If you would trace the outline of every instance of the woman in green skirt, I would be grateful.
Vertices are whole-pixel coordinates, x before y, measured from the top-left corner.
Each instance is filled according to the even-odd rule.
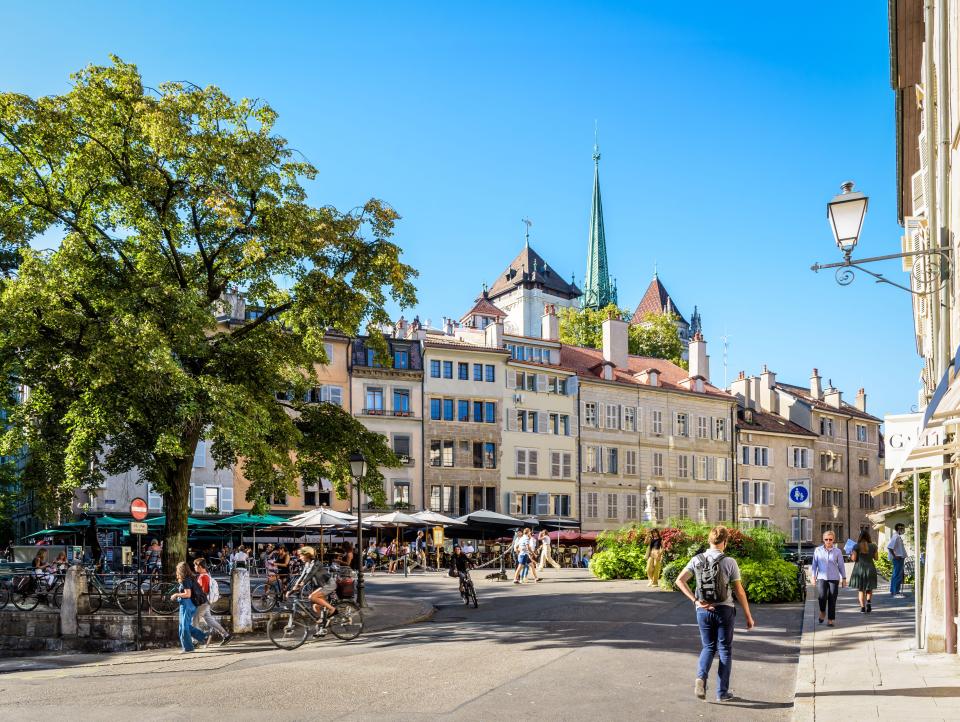
[[[872,612],[872,594],[877,585],[877,573],[875,561],[878,557],[878,549],[876,544],[872,543],[870,529],[864,528],[860,534],[857,545],[851,555],[855,563],[850,580],[850,586],[858,590],[858,596],[862,613]]]

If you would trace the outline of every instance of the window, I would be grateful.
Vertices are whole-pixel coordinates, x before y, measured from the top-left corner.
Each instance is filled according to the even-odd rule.
[[[678,502],[678,514],[680,518],[684,519],[689,518],[689,514],[688,497],[679,497]]]
[[[324,343],[324,352],[328,363],[332,362],[334,353],[333,345],[329,343]]]
[[[409,414],[410,410],[410,389],[393,389],[393,410],[402,414]]]
[[[727,511],[727,500],[723,498],[717,500],[717,521],[720,522],[728,521],[729,519]]]
[[[757,466],[768,466],[769,451],[768,447],[753,447],[754,464]]]
[[[606,448],[606,466],[604,471],[609,474],[618,474],[618,448]]]
[[[684,479],[689,478],[689,473],[688,458],[686,454],[682,454],[677,457],[678,478]]]
[[[366,409],[368,412],[375,411],[383,412],[384,408],[384,392],[382,387],[368,387],[366,390]]]
[[[704,439],[709,438],[709,421],[708,417],[702,416],[698,416],[697,433],[697,438]]]
[[[623,408],[623,429],[627,431],[636,431],[636,408],[634,407],[628,406]]]
[[[401,459],[402,464],[405,458],[409,459],[411,452],[411,437],[408,435],[402,435],[398,434],[393,436],[393,451]]]
[[[443,378],[448,379],[453,379],[453,361],[442,361],[443,371]]]
[[[700,497],[698,500],[698,522],[706,522],[709,520],[708,505],[708,498],[704,497]]]
[[[457,419],[461,422],[469,422],[470,418],[470,402],[467,400],[458,400],[457,405]]]
[[[366,351],[366,365],[372,367],[382,367],[382,365],[377,358],[375,349],[368,348]]]
[[[483,446],[482,442],[475,442],[472,443],[472,450],[473,468],[483,468]]]
[[[400,348],[394,350],[394,355],[393,359],[394,363],[394,368],[399,369],[409,369],[409,351],[406,349],[398,349]]]
[[[566,380],[562,378],[554,376],[548,376],[548,389],[549,393],[564,395],[566,392]]]
[[[663,477],[663,454],[660,452],[654,452],[652,455],[651,475],[655,477]]]
[[[496,462],[497,458],[496,453],[496,443],[492,442],[483,442],[484,460],[484,468],[492,469],[496,469]]]
[[[610,429],[620,429],[620,409],[619,405],[611,404],[607,404],[606,409],[605,428]]]
[[[454,421],[454,399],[442,399],[443,407],[443,420],[448,421]]]
[[[677,412],[675,416],[675,435],[685,437],[689,435],[688,430],[688,418],[686,413],[681,413]]]
[[[553,515],[560,516],[569,517],[571,508],[571,496],[567,494],[551,494],[549,498],[550,500],[550,508]]]
[[[799,518],[795,515],[791,517],[791,541],[796,542],[807,542],[813,540],[813,519],[806,517]]]
[[[436,378],[441,378],[441,365],[439,360],[430,360],[430,373],[431,377]]]
[[[406,481],[393,481],[393,504],[399,506],[410,506],[410,482]]]
[[[454,511],[454,497],[452,485],[431,485],[430,490],[430,506],[431,510],[443,513],[452,514]]]
[[[726,419],[715,419],[715,438],[718,440],[725,441],[727,440],[726,431]]]
[[[627,450],[625,453],[625,473],[629,475],[637,475],[637,451],[633,450]]]
[[[270,505],[278,505],[282,506],[287,504],[287,497],[285,492],[275,492],[270,498]]]
[[[772,488],[770,483],[765,481],[753,481],[753,503],[756,505],[772,505]]]
[[[597,406],[596,402],[586,402],[584,405],[584,426],[598,427]]]
[[[664,518],[664,498],[662,494],[658,494],[654,496],[654,513],[657,521],[662,521]]]
[[[749,505],[752,501],[752,488],[750,480],[741,480],[741,486],[740,503],[744,505]]]
[[[571,453],[555,451],[551,451],[551,478],[561,478],[566,479],[571,478],[572,472],[572,457]]]
[[[812,450],[807,448],[797,447],[791,447],[790,451],[791,465],[793,468],[808,469],[812,467]]]
[[[858,458],[858,471],[861,476],[865,476],[869,475],[869,462],[867,458]]]
[[[473,421],[477,423],[483,423],[483,401],[473,401]]]
[[[834,434],[833,419],[825,417],[820,417],[820,434],[824,436],[828,436],[832,437]]]
[[[820,529],[821,538],[827,531],[832,532],[837,540],[844,539],[846,538],[844,532],[844,526],[842,523],[832,522],[822,523],[821,522]]]
[[[589,518],[598,518],[598,498],[599,494],[595,492],[590,492],[586,494],[586,516]]]
[[[871,510],[875,508],[875,500],[872,495],[868,492],[859,492],[859,507],[862,509]]]
[[[752,460],[751,451],[751,447],[747,446],[743,446],[741,449],[741,463],[744,465],[750,465]]]
[[[216,509],[217,514],[220,510],[220,487],[205,486],[204,489],[204,510],[209,510]]]
[[[487,423],[496,423],[496,402],[484,402],[484,421]]]
[[[615,493],[608,493],[606,496],[606,506],[607,508],[606,519],[618,519],[618,495]]]
[[[858,442],[868,442],[868,428],[866,425],[858,424],[856,426],[856,437]]]
[[[595,473],[600,471],[600,447],[594,446],[586,446],[585,463],[585,470],[588,472],[593,472]]]
[[[843,470],[842,465],[842,455],[834,452],[821,452],[820,457],[820,467],[821,471],[830,471],[839,472]]]
[[[635,494],[625,494],[626,510],[626,520],[636,520],[639,518],[638,513],[638,496]]]
[[[429,460],[430,466],[435,467],[441,466],[441,451],[442,445],[440,440],[430,440]]]
[[[833,506],[836,507],[843,507],[843,491],[839,489],[829,488],[821,488],[821,505],[825,507]]]
[[[442,452],[442,465],[445,467],[454,467],[454,442],[451,440],[443,440],[442,443],[443,447]]]
[[[653,410],[651,413],[651,433],[656,436],[661,436],[663,432],[662,411],[658,410]]]
[[[469,363],[460,362],[458,365],[458,380],[469,380]]]
[[[742,520],[743,525],[747,527],[758,528],[769,528],[770,524],[769,519],[765,518],[746,518]]]
[[[496,375],[495,372],[495,365],[485,365],[485,382],[495,382]]]
[[[538,454],[537,450],[529,449],[516,449],[516,472],[517,476],[523,476],[534,477],[538,476]]]
[[[483,365],[476,362],[473,366],[473,380],[478,382],[483,380]]]
[[[441,420],[441,399],[435,398],[430,398],[430,406],[431,420]]]
[[[328,490],[322,490],[318,489],[316,484],[311,484],[304,482],[303,491],[304,506],[308,506],[312,507],[329,505],[331,492]]]

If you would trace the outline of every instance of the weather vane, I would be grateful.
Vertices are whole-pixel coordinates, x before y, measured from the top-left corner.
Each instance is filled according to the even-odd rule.
[[[530,227],[532,226],[532,222],[529,218],[525,218],[521,220],[526,225],[525,236],[525,245],[529,246],[529,239]]]

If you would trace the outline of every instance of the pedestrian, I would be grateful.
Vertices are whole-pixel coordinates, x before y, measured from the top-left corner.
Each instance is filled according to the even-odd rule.
[[[199,626],[200,619],[204,621],[207,628],[207,645],[208,645],[213,632],[217,632],[221,638],[220,646],[224,646],[231,640],[232,636],[219,622],[212,613],[211,588],[217,588],[207,569],[206,561],[197,558],[194,562],[194,570],[197,576],[197,581],[206,597],[206,601],[198,606],[193,618],[193,626]]]
[[[387,549],[387,556],[389,560],[388,573],[392,574],[396,573],[396,569],[399,559],[399,546],[395,538],[390,543]]]
[[[878,556],[877,545],[872,543],[871,535],[869,529],[863,528],[860,534],[857,545],[851,556],[855,563],[850,579],[850,586],[858,590],[858,595],[861,613],[868,613],[872,611],[872,594],[878,583],[877,573],[875,562]]]
[[[290,573],[290,556],[284,544],[279,544],[275,552],[275,561],[276,573],[281,583],[281,588],[284,590],[288,589]]]
[[[658,586],[662,568],[663,555],[662,540],[660,532],[656,527],[650,530],[646,555],[646,560],[647,564],[646,568],[649,586]]]
[[[834,626],[836,611],[836,602],[840,586],[846,586],[846,571],[842,552],[835,545],[835,534],[831,531],[826,531],[823,536],[823,544],[815,549],[811,566],[812,579],[817,589],[819,609],[819,623],[823,623],[826,614],[828,626]]]
[[[370,539],[367,548],[364,559],[364,566],[365,570],[372,574],[374,572],[379,554],[375,539]]]
[[[179,637],[182,648],[182,653],[194,652],[193,639],[201,643],[206,642],[207,636],[199,629],[193,626],[194,615],[198,606],[208,601],[187,562],[179,562],[176,568],[176,577],[178,584],[178,591],[171,595],[171,600],[179,602]]]
[[[153,538],[147,548],[145,557],[146,561],[146,570],[148,574],[159,574],[162,566],[162,547],[157,539]]]
[[[677,578],[676,585],[683,594],[694,603],[702,647],[699,657],[697,677],[695,681],[695,695],[701,699],[705,699],[707,682],[714,657],[719,653],[718,682],[716,693],[716,702],[727,702],[734,698],[729,689],[732,666],[732,647],[736,609],[734,605],[734,595],[744,611],[747,631],[755,626],[736,560],[724,554],[730,532],[725,526],[717,526],[710,531],[708,539],[710,547],[707,551],[692,558]],[[695,591],[691,591],[687,582],[693,576],[696,582]]]
[[[892,573],[890,583],[890,593],[896,598],[903,598],[902,589],[904,578],[904,564],[906,556],[905,546],[902,537],[905,528],[904,524],[900,523],[895,525],[895,530],[887,546],[888,558],[892,563]]]
[[[519,585],[531,571],[530,565],[535,547],[535,543],[532,537],[532,533],[530,528],[524,528],[515,541],[514,550],[517,560],[517,565],[513,582]],[[540,581],[536,574],[535,568],[532,572],[536,580]]]
[[[415,543],[415,553],[416,563],[425,569],[427,562],[426,553],[426,540],[424,530],[418,530],[417,537]]]
[[[546,564],[550,564],[554,569],[560,569],[560,565],[553,559],[551,552],[551,547],[552,541],[547,530],[542,530],[537,537],[540,544],[540,550],[539,561],[537,567],[538,570],[542,570]]]

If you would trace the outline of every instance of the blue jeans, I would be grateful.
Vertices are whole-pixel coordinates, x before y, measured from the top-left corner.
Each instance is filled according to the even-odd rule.
[[[892,561],[892,573],[890,583],[890,594],[899,594],[901,591],[904,579],[904,559],[900,558],[894,557]]]
[[[734,607],[727,605],[717,605],[713,611],[698,608],[696,614],[701,636],[702,648],[699,658],[697,678],[707,681],[715,654],[719,653],[717,698],[728,694],[732,663],[732,653],[734,622],[736,611]]]
[[[196,607],[190,599],[179,599],[179,636],[181,645],[184,650],[189,651],[193,651],[193,638],[201,643],[206,641],[206,635],[199,629],[193,626],[192,622]]]

